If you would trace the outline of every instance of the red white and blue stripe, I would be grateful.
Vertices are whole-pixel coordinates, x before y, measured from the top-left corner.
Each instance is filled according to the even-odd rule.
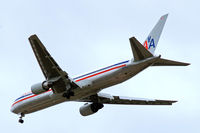
[[[30,92],[28,93],[27,93],[23,95],[15,100],[12,106],[13,106],[18,103],[20,102],[31,98],[37,96],[37,95]],[[51,91],[53,90],[51,89],[45,92],[44,93]],[[42,92],[41,94],[43,94]],[[39,93],[38,95],[40,95]]]
[[[128,61],[124,61],[113,65],[97,70],[86,74],[80,76],[73,79],[75,82],[78,82],[92,77],[105,73],[109,71],[110,71],[114,70],[118,68],[124,67],[127,65],[125,64],[129,62],[129,60],[126,60]]]

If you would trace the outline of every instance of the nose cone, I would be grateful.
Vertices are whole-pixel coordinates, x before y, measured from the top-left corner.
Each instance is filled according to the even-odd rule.
[[[17,114],[17,110],[15,104],[14,106],[12,105],[10,109],[11,112]]]

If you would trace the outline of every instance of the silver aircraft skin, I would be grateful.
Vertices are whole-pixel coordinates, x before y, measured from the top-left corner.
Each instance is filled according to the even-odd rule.
[[[123,82],[129,79],[148,67],[151,66],[186,66],[190,64],[164,59],[159,56],[155,56],[153,55],[157,45],[159,39],[167,18],[168,14],[161,17],[147,38],[142,45],[135,37],[129,38],[133,54],[133,58],[95,71],[74,78],[70,78],[66,72],[62,70],[48,52],[37,36],[35,35],[30,36],[29,40],[34,53],[46,80],[44,82],[35,84],[31,86],[31,91],[21,96],[15,100],[11,108],[11,111],[16,114],[20,115],[19,123],[23,123],[22,117],[27,114],[41,110],[46,108],[66,101],[70,101],[85,102],[85,103],[80,109],[80,114],[84,116],[90,115],[96,113],[99,109],[103,108],[103,104],[114,104],[137,105],[170,105],[177,101],[167,100],[161,100],[129,97],[115,96],[99,92],[106,88]]]

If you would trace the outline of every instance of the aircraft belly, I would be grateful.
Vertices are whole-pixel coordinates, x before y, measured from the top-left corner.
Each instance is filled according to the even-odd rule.
[[[79,97],[83,97],[86,95],[80,95],[82,94],[77,92],[80,92],[80,88],[76,90],[75,95],[76,96],[71,97],[70,100],[69,100],[62,96],[63,93],[57,94],[52,93],[54,92],[43,93],[45,94],[37,95],[36,97],[32,98],[29,99],[21,102],[17,105],[18,110],[16,112],[20,113],[23,112],[24,114],[28,114],[34,112],[47,108],[66,101],[71,101],[76,100],[81,98]]]
[[[37,111],[54,105],[64,101],[66,100],[65,98],[61,97],[57,98],[59,97],[54,98],[56,97],[51,97],[53,94],[53,92],[46,92],[48,93],[44,93],[36,96],[29,99],[27,99],[17,104],[17,108],[19,109],[15,111],[19,113],[23,112],[25,114],[31,113]]]
[[[63,98],[59,98],[61,99],[54,100],[50,99],[43,101],[39,103],[35,103],[35,105],[33,106],[28,107],[27,111],[26,109],[26,114],[34,112],[47,108],[55,105],[65,101]]]
[[[42,104],[48,100],[49,98],[50,100],[49,94],[47,94],[43,93],[43,94],[38,95],[29,99],[27,99],[23,101],[22,100],[21,106],[22,104],[22,109],[21,107],[20,112],[22,112],[26,114],[30,112],[31,109],[32,111],[32,109],[37,107],[39,105],[37,104]],[[18,107],[20,106],[18,105],[17,105]]]

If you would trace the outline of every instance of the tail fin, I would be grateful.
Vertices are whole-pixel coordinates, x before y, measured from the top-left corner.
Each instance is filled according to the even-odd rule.
[[[146,59],[147,58],[155,56],[153,55],[159,40],[161,34],[165,23],[168,16],[168,14],[162,16],[153,29],[150,33],[146,40],[145,41],[143,46],[135,37],[129,38],[131,46],[134,58],[134,61],[138,61]],[[157,59],[159,60],[152,65],[155,66],[186,66],[191,64],[187,63],[186,63],[170,60],[160,58],[161,59]]]
[[[149,57],[152,57],[156,48],[157,44],[159,39],[165,23],[167,18],[168,14],[164,15],[159,19],[159,20],[153,29],[148,36],[144,43],[144,48],[142,45],[135,37],[133,37],[129,39],[130,41],[131,46],[134,58],[134,61],[137,61],[142,60]]]
[[[156,48],[161,34],[163,29],[168,16],[168,14],[165,15],[163,15],[159,20],[148,36],[144,42],[143,44],[145,48],[151,52],[153,55]]]

